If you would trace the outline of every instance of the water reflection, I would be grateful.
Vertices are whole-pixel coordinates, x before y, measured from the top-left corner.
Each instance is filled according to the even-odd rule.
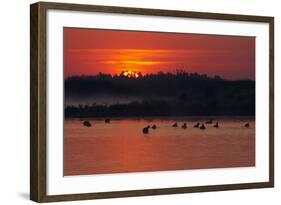
[[[91,120],[92,127],[83,127],[81,120],[65,120],[64,127],[64,175],[80,175],[133,172],[158,171],[211,168],[238,167],[255,166],[255,120],[241,120],[237,119],[233,120],[226,119],[220,120],[219,128],[212,127],[215,124],[205,124],[206,130],[201,130],[192,126],[198,121],[188,120],[177,120],[178,127],[173,127],[174,120],[167,119],[165,120],[141,120],[132,119],[128,120],[111,120],[110,123],[105,123],[104,120]],[[143,127],[157,125],[157,129],[149,129],[149,134],[142,133]],[[248,121],[251,127],[245,129],[244,125]],[[181,128],[184,123],[188,126],[186,129]]]

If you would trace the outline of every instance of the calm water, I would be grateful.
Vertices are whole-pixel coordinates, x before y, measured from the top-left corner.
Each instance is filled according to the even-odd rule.
[[[156,171],[213,168],[238,167],[255,166],[255,120],[229,120],[225,119],[219,121],[220,125],[219,129],[214,128],[213,125],[206,125],[207,130],[202,130],[192,127],[198,121],[188,120],[177,120],[179,127],[177,128],[171,127],[175,120],[144,120],[128,119],[126,120],[112,120],[111,123],[107,124],[100,120],[91,120],[92,127],[84,127],[81,120],[65,120],[64,127],[64,175],[82,175],[133,172]],[[151,129],[149,134],[142,134],[142,127],[155,124],[158,126],[156,130]],[[184,130],[180,127],[184,122],[187,123],[188,128]],[[250,123],[250,128],[243,127],[246,121]]]

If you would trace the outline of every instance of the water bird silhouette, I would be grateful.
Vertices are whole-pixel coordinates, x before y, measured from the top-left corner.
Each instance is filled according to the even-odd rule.
[[[198,121],[193,127],[195,128],[199,128],[200,124]]]
[[[218,120],[214,126],[215,128],[219,128],[219,127]]]
[[[148,134],[149,132],[149,127],[151,126],[146,126],[148,127],[143,128],[143,130],[142,130],[144,134]]]
[[[200,127],[201,130],[205,130],[206,128],[204,124],[202,122],[202,125]]]
[[[157,127],[155,124],[150,128],[154,129],[158,128]]]
[[[92,126],[90,122],[88,121],[84,121],[83,124],[85,127],[91,127]]]
[[[249,122],[248,124],[247,122],[244,126],[244,127],[249,128],[250,126]]]
[[[187,124],[185,122],[182,126],[183,129],[186,129],[187,128]]]
[[[105,119],[105,123],[110,123],[110,119]]]
[[[177,122],[173,124],[172,127],[178,127],[178,126]]]

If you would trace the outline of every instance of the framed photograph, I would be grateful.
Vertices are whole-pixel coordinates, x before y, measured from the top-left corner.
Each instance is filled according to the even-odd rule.
[[[39,2],[31,5],[30,34],[31,89],[30,190],[31,201],[43,202],[184,193],[274,187],[274,17],[133,8]]]

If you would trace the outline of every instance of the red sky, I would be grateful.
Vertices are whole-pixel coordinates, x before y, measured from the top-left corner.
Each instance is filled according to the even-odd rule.
[[[122,70],[131,70],[145,74],[150,73],[156,73],[160,71],[167,72],[173,72],[179,69],[183,69],[189,72],[195,72],[211,76],[218,75],[226,79],[255,79],[255,37],[249,37],[229,36],[211,35],[185,34],[150,32],[143,32],[91,29],[64,28],[64,73],[65,77],[80,75],[94,75],[100,72],[114,74],[120,74]]]

